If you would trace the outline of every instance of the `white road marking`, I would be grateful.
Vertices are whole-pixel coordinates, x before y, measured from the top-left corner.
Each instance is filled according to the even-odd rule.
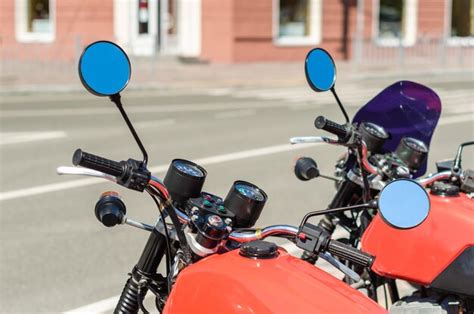
[[[6,145],[13,144],[30,142],[48,140],[62,138],[67,137],[66,132],[60,131],[49,131],[45,132],[4,132],[0,133],[0,145]]]
[[[474,113],[470,113],[472,114],[467,114],[451,116],[440,119],[440,120],[438,123],[438,125],[446,125],[459,123],[466,122],[470,122],[468,121],[474,122]]]
[[[229,119],[234,118],[251,116],[256,114],[256,110],[252,109],[246,109],[244,110],[228,111],[216,113],[214,116],[217,119]]]
[[[194,160],[194,162],[204,166],[208,165],[239,160],[248,158],[257,157],[306,148],[319,145],[323,145],[323,143],[318,143],[316,144],[293,145],[285,144],[272,146],[238,152],[207,157]],[[0,192],[0,201],[2,201],[59,191],[107,182],[97,178],[87,178],[44,185],[23,189],[4,192]],[[472,121],[474,121],[474,114],[469,115],[460,115],[448,117],[441,119],[438,124],[441,125],[446,125]],[[161,166],[151,167],[150,171],[154,173],[160,173],[165,171],[168,169],[168,165],[159,165]]]
[[[455,104],[457,105],[448,106],[445,108],[443,108],[445,112],[452,114],[469,113],[474,112],[474,103],[469,103],[467,104]]]
[[[259,101],[261,102],[239,102],[227,103],[195,104],[173,105],[144,105],[128,106],[126,109],[128,113],[165,113],[188,112],[214,111],[248,109],[253,108],[272,108],[277,106],[284,107],[286,104],[278,104]],[[95,107],[79,108],[38,109],[18,110],[0,110],[0,117],[4,118],[25,117],[61,116],[91,115],[108,114],[113,113],[116,109],[112,106],[108,107],[100,108]]]
[[[203,166],[232,161],[249,158],[262,156],[306,148],[319,145],[323,143],[318,143],[314,144],[293,145],[289,144],[278,145],[254,149],[238,152],[206,157],[193,160],[194,162]],[[16,190],[4,192],[0,192],[0,201],[8,200],[31,196],[60,191],[102,183],[107,181],[97,178],[86,178],[77,180],[67,181]],[[170,165],[166,164],[148,168],[153,173],[160,173],[166,171]]]
[[[112,297],[93,303],[84,306],[71,310],[64,312],[66,314],[78,314],[82,313],[87,314],[92,314],[109,312],[114,309],[118,302],[120,296],[118,295],[113,297]]]

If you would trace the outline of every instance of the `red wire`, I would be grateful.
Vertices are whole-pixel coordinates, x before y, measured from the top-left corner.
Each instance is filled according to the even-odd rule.
[[[165,199],[168,199],[170,196],[168,191],[165,186],[158,182],[151,180],[150,179],[149,184],[158,189]]]

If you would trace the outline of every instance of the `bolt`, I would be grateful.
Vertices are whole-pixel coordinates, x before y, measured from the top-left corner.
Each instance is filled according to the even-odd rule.
[[[194,215],[197,215],[199,212],[199,208],[195,206],[194,205],[191,209],[191,213]]]

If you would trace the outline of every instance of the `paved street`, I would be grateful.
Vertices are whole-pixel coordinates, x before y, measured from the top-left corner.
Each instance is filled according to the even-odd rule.
[[[118,112],[110,101],[84,93],[1,96],[0,117],[0,165],[1,175],[0,198],[0,312],[51,312],[66,311],[118,295],[131,269],[137,260],[147,238],[146,232],[124,226],[107,229],[96,221],[93,210],[101,191],[118,190],[126,201],[128,217],[153,224],[157,217],[156,208],[146,195],[126,190],[106,182],[100,183],[79,177],[57,176],[55,170],[57,166],[71,165],[72,152],[77,148],[115,160],[141,157],[139,151]],[[287,144],[290,136],[323,134],[313,127],[314,118],[320,114],[342,123],[342,115],[329,94],[314,94],[306,85],[287,87],[210,87],[191,90],[133,91],[123,93],[123,101],[149,153],[149,166],[162,178],[172,158],[185,158],[199,163],[207,169],[208,175],[204,190],[225,197],[233,181],[241,179],[253,182],[267,192],[269,199],[259,222],[260,226],[279,223],[298,224],[303,215],[310,210],[325,208],[333,194],[333,183],[323,179],[307,182],[297,181],[291,167],[296,156],[309,155],[318,162],[322,173],[331,174],[336,159],[345,149],[322,145],[293,147]],[[432,141],[429,159],[430,170],[434,170],[434,161],[455,156],[458,143],[474,139],[473,73],[432,76],[412,76],[414,80],[427,84],[438,92],[443,102],[443,114]],[[342,79],[337,89],[351,116],[359,107],[396,78],[368,77],[355,80]],[[465,163],[474,168],[472,149],[466,151]]]

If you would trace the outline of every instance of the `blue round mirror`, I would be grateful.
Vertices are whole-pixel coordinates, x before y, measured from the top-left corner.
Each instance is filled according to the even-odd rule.
[[[117,45],[111,42],[105,41],[97,41],[86,47],[79,61],[79,74],[82,83],[90,93],[100,96],[111,96],[120,93],[127,85],[130,79],[131,71],[130,62],[125,52]]]
[[[414,181],[405,179],[393,181],[384,187],[380,194],[378,202],[379,211],[384,221],[395,228],[404,229],[414,228],[420,224],[427,218],[430,208],[430,202],[429,197],[424,188]]]
[[[306,57],[305,66],[305,72],[308,83],[312,89],[318,92],[326,91],[330,90],[334,86],[336,78],[336,69],[334,61],[330,55],[327,51],[321,48],[315,48],[308,53]]]

